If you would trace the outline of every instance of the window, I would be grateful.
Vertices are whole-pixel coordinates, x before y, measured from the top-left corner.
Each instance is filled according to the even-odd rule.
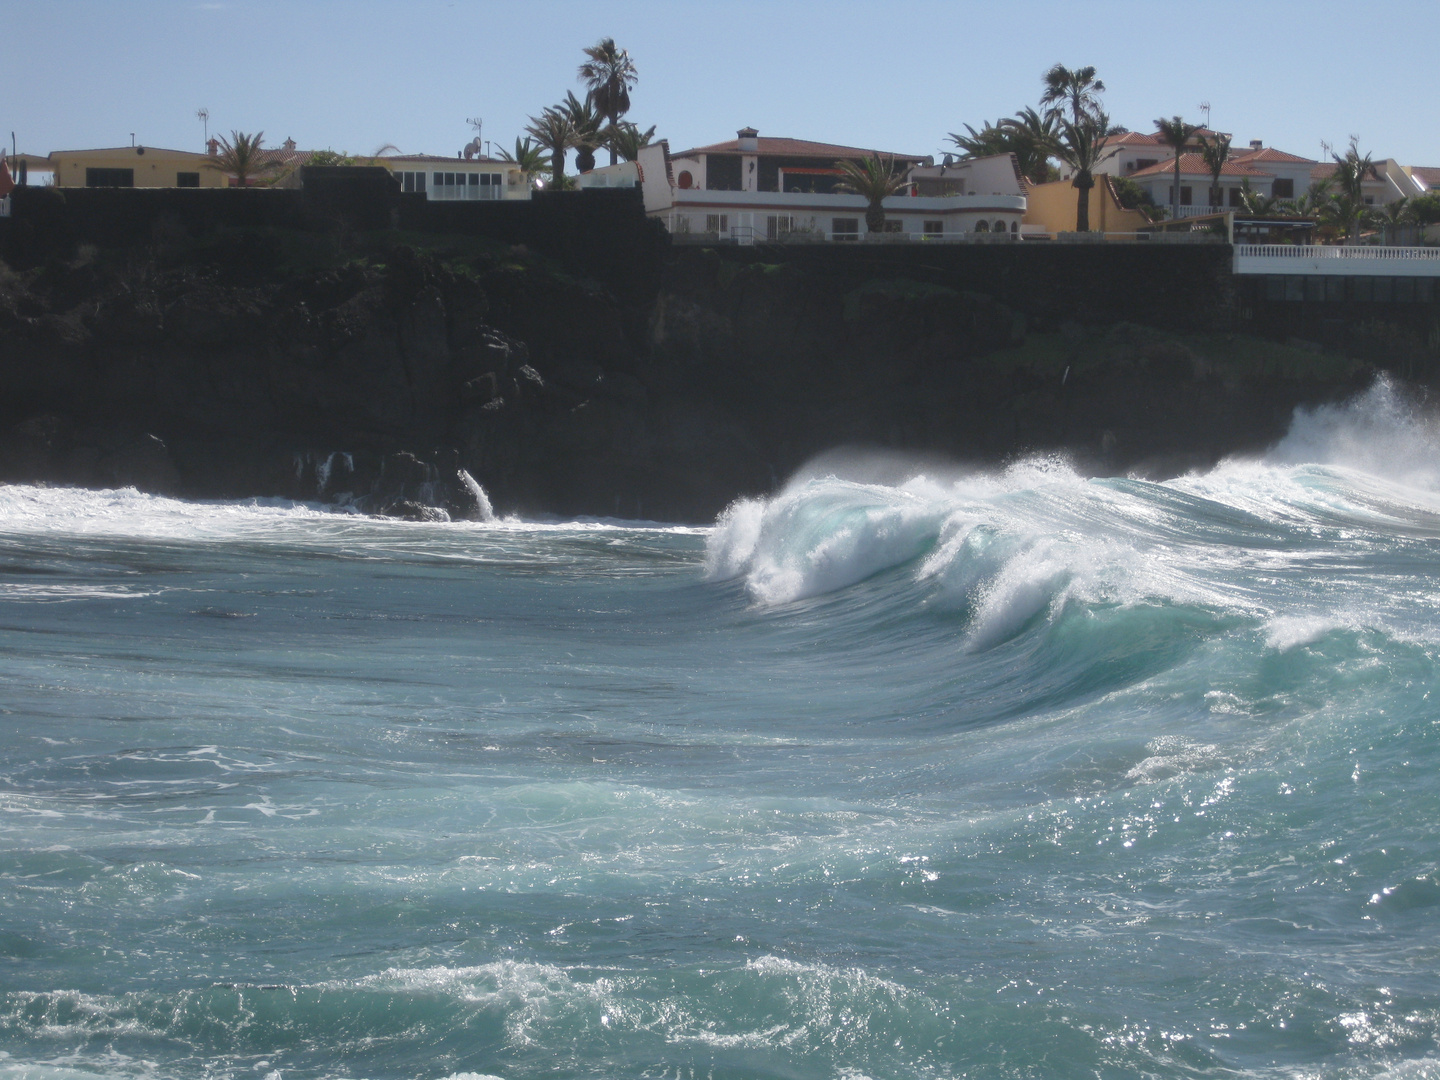
[[[1007,231],[1006,224],[1003,220],[996,220],[993,224],[992,228],[994,232],[1003,234]]]
[[[943,234],[944,230],[944,224],[943,220],[924,220],[922,227],[924,235],[934,235]]]
[[[1135,166],[1135,170],[1142,170],[1148,168],[1157,164],[1158,159],[1143,159],[1137,159]]]
[[[768,215],[767,220],[767,239],[776,240],[783,236],[787,235],[794,229],[793,217],[785,215]]]
[[[200,174],[197,172],[179,172],[177,175],[176,186],[183,188],[197,188],[201,186],[200,181]]]
[[[1018,233],[1018,222],[1012,220],[1010,224],[1010,231],[1013,235]]]
[[[689,170],[681,170],[677,177],[677,184],[679,188],[687,190],[694,187],[694,178],[692,174]]]
[[[1180,204],[1186,206],[1193,205],[1193,188],[1189,186],[1180,186]]]
[[[883,224],[882,232],[887,233],[904,233],[903,222],[895,219],[886,219]]]
[[[124,187],[128,188],[134,186],[134,170],[122,168],[86,168],[86,187]]]
[[[859,241],[859,218],[832,218],[832,238],[836,241]]]
[[[979,233],[989,233],[989,222],[982,220],[975,222],[974,232]]]
[[[406,171],[397,171],[394,175],[401,185],[403,192],[426,194],[426,184],[427,176],[426,172]]]
[[[728,232],[728,215],[722,214],[707,214],[706,219],[705,232],[722,235]]]
[[[1294,197],[1294,180],[1290,178],[1278,178],[1274,180],[1272,188],[1272,195],[1277,198],[1289,199]]]
[[[1242,188],[1229,188],[1229,205],[1232,207],[1243,207]]]

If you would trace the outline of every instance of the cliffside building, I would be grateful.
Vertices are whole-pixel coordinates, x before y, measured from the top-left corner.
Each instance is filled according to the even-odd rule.
[[[911,189],[885,200],[886,231],[895,240],[941,241],[984,234],[1019,238],[1025,209],[1024,184],[1011,154],[937,166],[929,156],[902,154],[788,138],[761,137],[754,128],[743,128],[734,140],[671,154],[663,144],[645,148],[639,162],[606,167],[580,176],[580,187],[639,185],[645,189],[646,212],[664,223],[672,235],[711,242],[860,241],[865,235],[865,198],[835,190],[843,177],[837,162],[860,162],[877,155],[905,173]]]

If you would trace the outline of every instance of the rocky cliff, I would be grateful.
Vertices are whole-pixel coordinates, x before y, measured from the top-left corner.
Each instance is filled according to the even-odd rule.
[[[1367,382],[1376,357],[1237,333],[1230,298],[1206,268],[1192,284],[1175,283],[1173,306],[1036,296],[1034,284],[993,282],[940,265],[821,260],[824,252],[673,250],[635,279],[617,283],[518,245],[473,238],[270,230],[167,239],[116,249],[78,245],[22,271],[0,269],[0,480],[125,486],[195,497],[275,496],[349,502],[365,510],[413,517],[480,516],[488,512],[468,473],[500,512],[708,521],[734,496],[767,491],[813,454],[842,445],[880,447],[991,465],[1026,453],[1064,451],[1084,469],[1173,473],[1275,440],[1296,405],[1337,397]]]

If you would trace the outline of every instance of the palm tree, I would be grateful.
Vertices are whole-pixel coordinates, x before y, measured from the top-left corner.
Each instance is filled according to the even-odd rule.
[[[1370,154],[1361,156],[1358,150],[1358,139],[1352,136],[1345,156],[1330,154],[1337,164],[1331,178],[1333,183],[1339,190],[1331,199],[1332,206],[1344,212],[1344,218],[1336,223],[1343,225],[1347,237],[1353,241],[1358,235],[1358,230],[1365,208],[1363,184],[1374,172]]]
[[[904,179],[904,173],[896,171],[893,157],[888,156],[883,161],[877,154],[858,162],[850,160],[837,161],[834,166],[842,173],[842,179],[835,186],[835,190],[857,194],[866,199],[868,204],[865,216],[867,231],[871,233],[883,233],[885,222],[883,200],[909,187],[910,183]]]
[[[1022,174],[1032,183],[1044,183],[1052,177],[1052,170],[1049,159],[1057,128],[1056,118],[1050,113],[1042,114],[1027,106],[1014,117],[1002,121],[1002,125],[1012,133],[1011,153],[1015,153]]]
[[[603,118],[595,108],[592,95],[588,94],[582,102],[573,92],[568,90],[566,100],[558,106],[565,114],[574,130],[574,146],[576,150],[576,168],[579,173],[589,172],[595,168],[595,152],[606,143],[606,136],[602,129]]]
[[[249,186],[252,180],[265,174],[274,172],[279,165],[263,152],[263,130],[252,135],[232,130],[230,140],[218,135],[219,151],[205,162],[205,167],[222,171],[235,177],[239,187]]]
[[[1331,177],[1323,177],[1311,183],[1308,189],[1300,197],[1284,205],[1289,211],[1299,216],[1308,216],[1317,214],[1330,197]]]
[[[1256,215],[1271,215],[1277,213],[1285,204],[1274,195],[1265,196],[1251,189],[1248,177],[1242,179],[1240,198],[1244,207],[1248,213]]]
[[[564,188],[565,152],[575,146],[575,131],[569,119],[563,111],[553,106],[543,111],[539,117],[530,117],[530,122],[525,131],[535,139],[541,149],[548,151],[551,157],[552,184],[557,191]]]
[[[1154,122],[1157,127],[1159,141],[1163,144],[1173,147],[1175,152],[1174,165],[1174,183],[1172,189],[1172,219],[1179,218],[1180,178],[1181,159],[1185,147],[1196,131],[1200,130],[1200,126],[1188,124],[1177,114],[1170,119],[1158,118]]]
[[[1056,130],[1056,120],[1053,112],[1039,113],[1027,107],[1014,117],[1004,119],[995,124],[985,121],[980,132],[965,124],[968,135],[952,133],[947,137],[962,151],[962,159],[972,159],[1008,153],[1015,155],[1022,174],[1032,183],[1043,183],[1050,179],[1051,167],[1049,163],[1050,149]]]
[[[1095,185],[1094,168],[1108,156],[1104,146],[1109,127],[1109,117],[1102,111],[1098,111],[1083,114],[1078,122],[1062,114],[1056,114],[1057,132],[1050,146],[1051,153],[1072,169],[1072,186],[1077,189],[1076,232],[1089,232],[1089,192]]]
[[[537,174],[544,170],[545,152],[543,147],[534,144],[530,138],[521,139],[517,136],[513,154],[501,149],[499,156],[502,161],[516,164],[526,186],[528,188]]]
[[[656,129],[653,125],[643,132],[635,124],[625,121],[621,121],[609,130],[606,145],[624,161],[631,162],[638,159],[640,149],[652,143]]]
[[[1057,63],[1042,76],[1046,87],[1040,99],[1041,106],[1049,106],[1048,112],[1055,113],[1063,111],[1063,105],[1069,105],[1071,122],[1078,127],[1085,117],[1098,114],[1101,110],[1098,94],[1105,91],[1104,83],[1097,79],[1095,66],[1088,66],[1072,70]]]
[[[985,120],[979,132],[968,124],[964,125],[968,135],[953,133],[948,134],[949,140],[961,150],[963,159],[972,159],[986,157],[1011,152],[1015,140],[1012,132],[1004,126],[1006,122],[1002,120],[997,126]]]
[[[1199,141],[1201,156],[1212,177],[1212,186],[1210,194],[1210,206],[1218,208],[1222,205],[1220,185],[1220,178],[1224,167],[1230,155],[1231,135],[1216,134],[1212,140],[1201,134]]]
[[[579,79],[587,85],[594,107],[613,127],[630,106],[629,92],[638,80],[638,70],[626,51],[618,48],[612,38],[604,38],[594,46],[585,49],[584,53],[589,59],[578,67]],[[616,151],[611,147],[610,165],[617,164]]]

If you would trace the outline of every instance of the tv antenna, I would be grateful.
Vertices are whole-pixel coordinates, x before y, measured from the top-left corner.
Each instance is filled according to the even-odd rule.
[[[476,118],[467,118],[465,122],[476,131],[476,140],[479,141],[483,133],[483,118],[478,117]]]
[[[208,108],[200,107],[196,112],[196,118],[200,120],[204,126],[205,141],[208,146],[208,126],[209,112]]]
[[[1204,115],[1204,123],[1207,128],[1210,121],[1211,105],[1207,100],[1199,104],[1198,108]]]

